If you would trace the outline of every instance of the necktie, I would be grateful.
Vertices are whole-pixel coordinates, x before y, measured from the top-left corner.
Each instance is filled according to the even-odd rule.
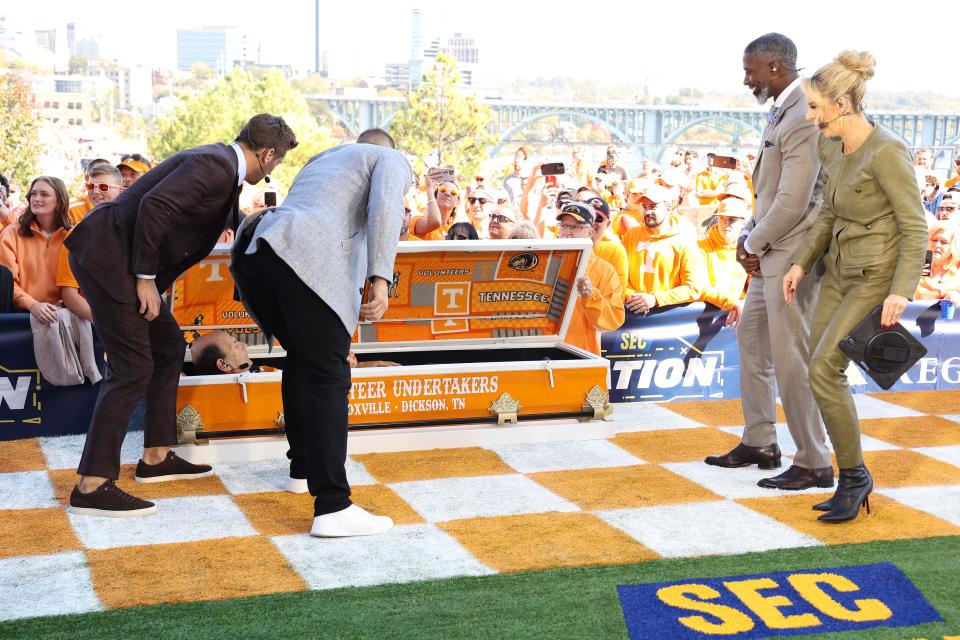
[[[775,121],[780,108],[779,106],[773,105],[770,109],[768,115],[768,125],[772,125]]]

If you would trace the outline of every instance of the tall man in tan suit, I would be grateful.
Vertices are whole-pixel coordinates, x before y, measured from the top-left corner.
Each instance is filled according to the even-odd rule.
[[[751,42],[743,53],[744,81],[761,105],[773,101],[752,178],[756,196],[754,217],[745,225],[737,251],[737,259],[751,277],[737,333],[741,368],[741,393],[745,425],[742,442],[725,455],[707,457],[705,463],[723,467],[740,467],[756,464],[764,470],[781,467],[781,453],[776,440],[776,391],[778,387],[790,434],[798,448],[791,467],[779,475],[759,481],[761,487],[797,490],[833,486],[833,469],[822,420],[808,383],[810,325],[823,271],[819,264],[803,281],[791,306],[784,303],[781,280],[790,267],[792,254],[802,245],[820,210],[818,130],[812,122],[805,120],[806,102],[796,66],[797,51],[793,41],[778,33],[769,33]]]

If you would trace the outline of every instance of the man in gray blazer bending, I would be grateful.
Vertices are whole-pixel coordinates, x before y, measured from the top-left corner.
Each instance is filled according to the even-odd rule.
[[[741,393],[745,427],[741,443],[725,455],[707,457],[705,463],[723,467],[740,467],[756,464],[763,470],[781,467],[781,455],[775,432],[777,387],[790,433],[798,449],[792,464],[784,473],[758,482],[761,487],[796,490],[833,486],[833,468],[820,413],[809,388],[808,375],[810,325],[823,271],[818,264],[797,292],[794,305],[786,305],[782,293],[782,277],[790,269],[792,256],[819,214],[821,198],[819,183],[818,129],[805,119],[806,101],[796,66],[797,52],[794,43],[782,34],[770,33],[754,40],[745,49],[743,59],[744,81],[761,105],[773,100],[753,174],[753,184],[756,196],[754,216],[745,226],[737,251],[737,259],[751,277],[737,333],[741,368]]]
[[[387,133],[377,129],[363,132],[355,144],[338,146],[312,157],[296,177],[283,204],[275,210],[243,221],[233,251],[231,270],[247,310],[267,336],[275,336],[286,351],[281,390],[286,431],[291,451],[291,478],[305,478],[314,502],[314,520],[310,534],[319,537],[373,535],[387,531],[393,524],[389,517],[373,515],[351,502],[345,467],[347,446],[348,402],[351,380],[348,353],[358,319],[380,320],[388,307],[387,288],[391,278],[404,211],[403,197],[413,181],[410,166]],[[371,283],[369,300],[362,305],[361,292],[366,280]]]

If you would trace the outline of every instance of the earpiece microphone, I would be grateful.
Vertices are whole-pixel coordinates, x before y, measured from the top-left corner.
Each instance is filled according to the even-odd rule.
[[[260,160],[259,155],[255,155],[256,158],[258,162],[258,166],[260,167],[262,175],[264,176],[264,180],[268,185],[271,181],[269,176],[263,171],[262,164]]]
[[[818,123],[817,128],[822,131],[826,129],[830,124],[839,119],[846,116],[852,115],[852,113],[842,113],[836,117],[826,122]]]

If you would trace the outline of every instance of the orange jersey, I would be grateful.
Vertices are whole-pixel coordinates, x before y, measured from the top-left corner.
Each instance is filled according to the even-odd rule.
[[[722,309],[732,309],[737,301],[743,298],[747,275],[736,259],[736,242],[728,243],[721,234],[718,226],[714,225],[709,231],[706,237],[698,243],[705,260],[707,281],[701,293],[700,300],[710,303]]]
[[[80,222],[94,207],[87,194],[82,197],[71,201],[68,210],[68,214],[74,226]]]
[[[653,235],[645,225],[632,228],[624,235],[623,244],[628,256],[628,286],[623,295],[629,296],[635,293],[653,293],[659,306],[678,304],[697,300],[706,282],[706,276],[702,253],[695,240],[686,233],[683,226],[671,215],[668,229]]]
[[[914,299],[919,300],[936,300],[946,298],[949,292],[960,292],[960,272],[955,268],[949,270],[944,273],[937,276],[924,276],[920,278]]]
[[[591,283],[592,291],[590,296],[586,298],[579,296],[575,286],[572,293],[576,298],[575,307],[566,333],[565,342],[596,354],[600,355],[600,345],[598,332],[615,330],[623,324],[625,315],[622,292],[619,279],[615,269],[609,263],[591,253],[585,273]]]
[[[611,264],[614,268],[620,281],[621,290],[625,290],[628,284],[627,280],[628,264],[627,255],[625,250],[619,239],[613,238],[603,238],[600,242],[595,245],[593,251],[594,255]]]
[[[442,226],[425,234],[415,234],[414,231],[418,222],[427,216],[419,215],[417,216],[412,216],[410,223],[410,239],[415,240],[445,240],[450,225]]]

